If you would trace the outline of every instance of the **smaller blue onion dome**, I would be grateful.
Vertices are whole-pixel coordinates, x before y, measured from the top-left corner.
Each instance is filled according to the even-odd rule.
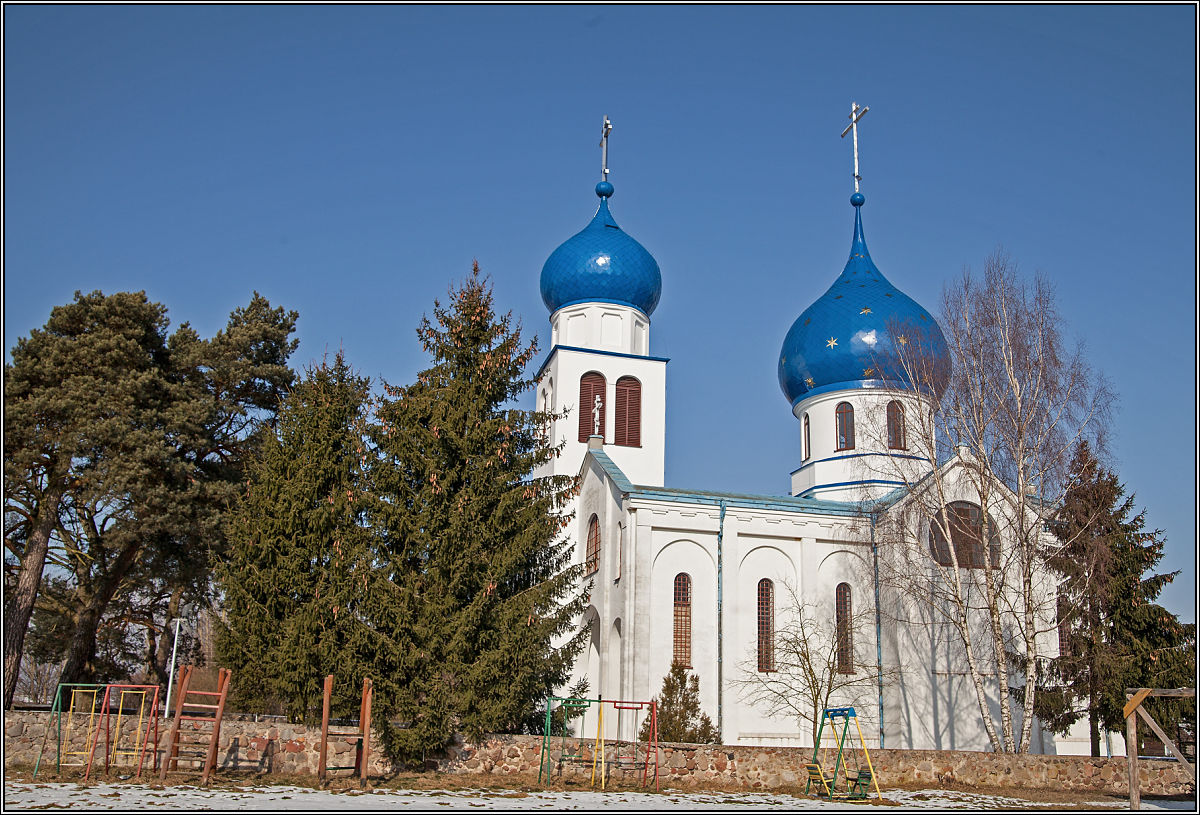
[[[540,283],[543,301],[552,314],[564,306],[588,302],[606,302],[632,306],[648,316],[655,310],[661,295],[661,273],[657,263],[646,249],[617,225],[609,212],[608,199],[615,191],[611,183],[603,181],[596,185],[596,193],[601,199],[597,213],[585,228],[555,249],[543,266]]]
[[[939,325],[929,312],[891,284],[878,270],[867,251],[861,217],[865,197],[857,192],[850,198],[855,210],[855,227],[851,252],[845,268],[829,289],[797,318],[786,335],[779,358],[778,375],[781,388],[792,406],[813,393],[855,388],[920,388],[940,398],[950,378],[950,359],[947,344]]]

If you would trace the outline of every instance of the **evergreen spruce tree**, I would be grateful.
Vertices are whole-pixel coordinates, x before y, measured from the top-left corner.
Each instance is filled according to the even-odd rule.
[[[390,583],[364,610],[378,638],[380,666],[376,681],[376,705],[385,749],[396,760],[414,760],[447,744],[457,730],[474,739],[485,733],[519,730],[554,687],[564,683],[585,635],[571,629],[584,604],[576,588],[581,567],[569,565],[571,549],[562,533],[568,521],[562,513],[576,486],[573,478],[532,476],[555,453],[543,436],[548,415],[511,407],[534,383],[523,373],[536,352],[536,341],[525,344],[510,315],[495,315],[491,287],[475,265],[470,278],[450,292],[447,306],[435,301],[432,321],[425,317],[416,333],[433,362],[410,387],[388,386],[378,406],[372,481],[375,497],[369,514],[377,567]]]
[[[699,677],[689,673],[686,667],[675,660],[665,678],[657,700],[658,741],[700,744],[720,743],[719,735],[707,714],[702,711],[699,699]],[[639,736],[640,741],[649,738],[651,722],[648,716],[643,722]]]
[[[250,469],[246,491],[232,515],[229,559],[217,570],[224,595],[224,622],[217,641],[219,659],[238,674],[233,687],[235,702],[249,710],[263,710],[278,703],[294,723],[319,716],[323,677],[335,672],[333,715],[356,714],[362,679],[372,673],[367,659],[374,644],[358,609],[364,594],[372,590],[368,537],[364,524],[364,470],[367,459],[365,425],[370,382],[352,372],[340,351],[331,365],[326,362],[306,370],[306,377],[280,404],[276,433],[266,438]]]
[[[1195,626],[1180,623],[1176,617],[1153,601],[1177,573],[1150,574],[1162,557],[1165,542],[1161,530],[1145,530],[1145,511],[1134,513],[1134,496],[1127,496],[1115,474],[1101,466],[1086,443],[1080,443],[1072,460],[1072,485],[1051,527],[1064,546],[1050,562],[1063,576],[1060,605],[1060,656],[1049,665],[1047,683],[1039,694],[1036,711],[1051,730],[1063,733],[1082,716],[1088,715],[1092,756],[1099,756],[1101,729],[1123,731],[1126,687],[1190,687],[1195,669]],[[1168,719],[1179,717],[1182,705],[1155,701],[1159,713]]]

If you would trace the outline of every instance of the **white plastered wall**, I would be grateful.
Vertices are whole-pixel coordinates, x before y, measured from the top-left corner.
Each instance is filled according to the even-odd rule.
[[[899,481],[916,482],[929,468],[927,461],[921,458],[918,446],[911,438],[915,430],[916,410],[928,410],[928,402],[907,391],[872,389],[857,389],[819,394],[797,404],[793,411],[798,421],[802,464],[791,475],[791,494],[836,501],[855,501],[882,496],[894,489]],[[887,449],[886,408],[891,400],[899,400],[905,409],[906,431],[910,437],[907,450],[891,450]],[[854,408],[855,444],[854,449],[836,450],[836,407],[843,402],[849,403]],[[808,415],[810,450],[804,450],[803,421]]]

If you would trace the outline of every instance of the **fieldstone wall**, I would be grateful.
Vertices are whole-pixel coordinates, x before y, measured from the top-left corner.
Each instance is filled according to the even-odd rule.
[[[264,773],[317,774],[319,763],[320,729],[288,724],[277,720],[259,721],[257,717],[227,714],[223,719],[218,747],[218,769]],[[34,766],[42,753],[42,772],[54,770],[56,732],[46,737],[49,714],[44,712],[14,711],[6,713],[4,730],[5,766]],[[180,756],[197,755],[194,761],[180,760],[179,769],[200,768],[210,726],[185,721],[180,729],[183,734]],[[123,717],[118,745],[120,750],[116,765],[133,767],[138,757],[130,748],[136,740],[137,715]],[[328,765],[349,766],[355,763],[355,739],[330,737]],[[86,717],[77,716],[63,752],[84,753],[88,737]],[[392,772],[391,766],[378,748],[377,733],[373,731],[368,766],[370,775],[381,776]],[[96,751],[95,767],[103,769],[105,735],[102,729]],[[160,746],[165,747],[171,722],[164,719],[159,722]],[[86,762],[86,755],[64,755],[64,763]],[[330,772],[330,777],[351,776],[352,771]],[[143,776],[153,765],[153,759],[147,756]],[[187,745],[198,738],[202,744]],[[116,729],[115,714],[111,728]],[[63,729],[68,729],[63,716]]]
[[[1089,791],[1128,795],[1125,758],[992,754],[983,752],[872,750],[871,760],[881,786],[958,784],[995,787]],[[763,789],[802,785],[806,777],[803,767],[811,758],[811,751],[802,748],[660,744],[659,783],[675,786]],[[218,756],[218,769],[268,773],[317,774],[320,729],[228,714],[223,721]],[[494,736],[479,744],[454,742],[443,757],[427,760],[425,768],[445,773],[520,776],[525,781],[537,780],[543,740],[537,736]],[[16,711],[4,714],[5,766],[33,766],[42,748],[49,713]],[[593,741],[555,738],[551,742],[546,768],[551,781],[566,779],[589,780],[593,769]],[[1195,789],[1184,768],[1174,761],[1146,760],[1138,762],[1142,795],[1173,795],[1194,793]],[[640,784],[645,764],[645,752],[609,742],[605,747],[607,777],[618,784]],[[331,740],[329,764],[353,765],[355,748],[349,739]],[[373,733],[368,772],[378,778],[394,771],[380,750],[377,731]],[[83,751],[87,733],[85,724],[72,733],[70,750]],[[52,733],[43,756],[43,772],[53,771],[55,744]],[[170,723],[159,724],[164,745]],[[96,765],[102,769],[103,733]],[[133,764],[133,757],[121,757],[117,764]],[[332,777],[351,775],[349,771],[331,772]],[[129,733],[130,718],[122,725]]]
[[[1015,755],[958,751],[874,750],[869,754],[881,786],[951,784],[1101,792],[1128,795],[1126,759],[1067,756]],[[674,786],[713,786],[761,789],[803,785],[807,777],[803,766],[812,759],[811,748],[660,744],[659,781]],[[437,762],[439,771],[456,773],[537,774],[543,741],[537,736],[494,736],[481,745],[452,744],[448,757]],[[554,738],[547,763],[551,779],[589,779],[593,770],[593,741]],[[1144,760],[1139,762],[1140,791],[1145,795],[1175,795],[1195,792],[1195,787],[1184,768],[1174,761]],[[631,753],[630,745],[605,745],[608,776],[619,783],[640,784],[645,764],[645,752]]]

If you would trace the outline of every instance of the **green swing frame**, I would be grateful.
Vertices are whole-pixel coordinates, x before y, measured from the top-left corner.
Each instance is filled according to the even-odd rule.
[[[872,765],[855,709],[851,707],[824,708],[819,726],[812,759],[805,767],[807,777],[805,794],[815,794],[830,800],[848,799],[859,800],[867,798],[873,784],[877,798],[881,798],[877,777]],[[832,770],[827,770],[818,761],[822,737],[827,721],[830,725],[837,744],[837,752]],[[853,776],[845,761],[851,720],[853,720],[858,737],[858,748],[866,759],[867,769],[863,770],[856,760]]]

